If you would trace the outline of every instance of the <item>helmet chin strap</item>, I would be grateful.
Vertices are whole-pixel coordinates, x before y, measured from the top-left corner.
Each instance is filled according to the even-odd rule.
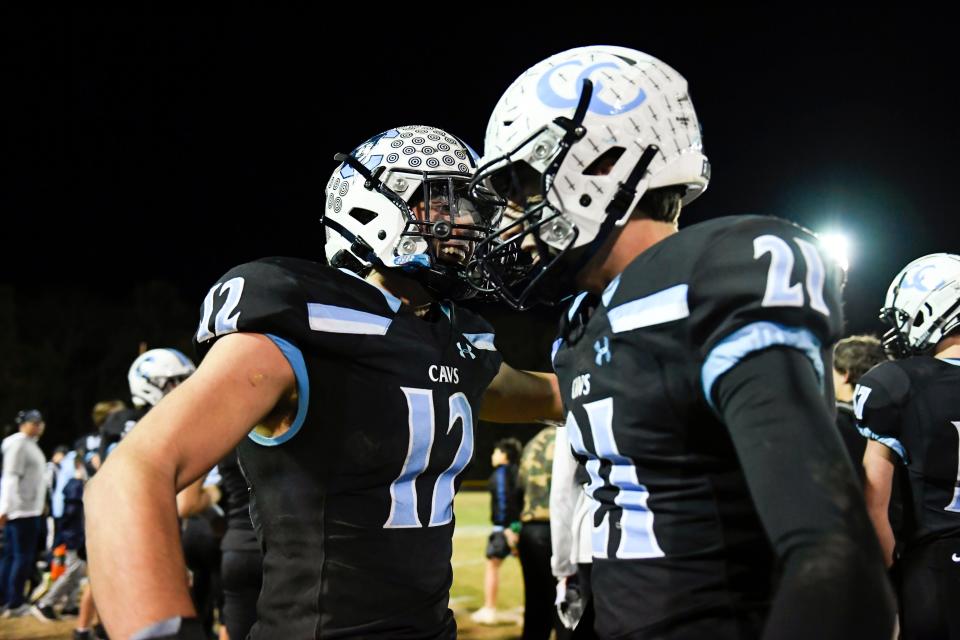
[[[652,144],[647,146],[634,166],[626,180],[620,183],[616,192],[605,209],[605,217],[596,236],[585,248],[578,261],[573,268],[574,275],[581,271],[603,245],[613,230],[615,224],[630,213],[630,207],[636,196],[636,187],[646,173],[649,166],[652,161],[660,151],[658,146]]]
[[[464,299],[471,297],[474,291],[467,282],[462,282],[454,275],[447,272],[444,266],[435,264],[427,255],[421,254],[412,257],[421,257],[426,259],[427,264],[420,260],[410,260],[405,269],[403,264],[393,265],[387,265],[378,257],[364,240],[334,220],[326,219],[322,222],[351,242],[350,251],[370,263],[375,268],[384,269],[412,280],[425,287],[439,298]]]
[[[960,305],[960,299],[958,299],[942,313],[923,336],[924,341],[928,340],[936,331],[943,329],[941,336],[946,335],[948,329],[953,328],[949,325],[946,325],[944,318],[954,312]],[[957,320],[955,317],[951,322],[952,325],[956,325]]]
[[[351,252],[366,261],[376,266],[385,266],[367,242],[357,235],[336,221],[325,216],[321,220],[321,224],[332,229],[343,237],[347,239],[351,244],[350,248]]]
[[[658,146],[651,144],[646,147],[625,181],[620,182],[617,190],[605,209],[605,217],[595,237],[587,244],[568,254],[574,260],[565,267],[558,263],[553,279],[567,279],[572,281],[593,258],[609,237],[618,221],[630,213],[630,207],[636,196],[636,187],[646,174],[649,166],[660,150]],[[561,144],[571,145],[586,133],[581,124],[592,95],[592,83],[585,79],[583,92],[573,121],[565,124],[558,119],[558,124],[569,128]],[[545,244],[538,234],[534,234],[534,239],[542,256],[546,249]],[[559,155],[551,169],[556,173],[566,154]],[[550,263],[559,261],[566,249]],[[571,289],[566,297],[573,294]],[[577,239],[575,235],[571,243]],[[554,287],[558,289],[565,287]]]
[[[361,162],[351,154],[338,153],[334,155],[334,160],[341,163],[347,164],[365,179],[364,188],[370,190],[374,190],[388,198],[391,202],[401,210],[409,212],[409,208],[404,200],[394,191],[379,179],[379,175],[382,174],[384,167],[380,167],[376,172],[372,172]]]

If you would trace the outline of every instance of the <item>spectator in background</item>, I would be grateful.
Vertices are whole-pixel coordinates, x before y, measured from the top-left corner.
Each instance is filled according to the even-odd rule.
[[[120,411],[127,410],[126,404],[121,400],[106,400],[95,403],[91,414],[94,430],[79,438],[74,447],[83,457],[87,473],[87,477],[91,477],[99,467],[101,461],[99,451],[102,439],[101,428],[106,421],[114,414]]]
[[[551,424],[539,432],[523,449],[519,472],[519,483],[523,493],[523,504],[518,549],[524,583],[525,598],[523,640],[547,640],[552,630],[556,629],[558,639],[567,638],[569,633],[559,622],[554,606],[555,584],[551,569],[550,513],[549,508],[552,466],[557,428],[555,424]]]
[[[74,455],[63,458],[62,466],[69,464],[73,466],[73,477],[63,486],[61,499],[62,505],[62,513],[57,522],[57,544],[64,544],[66,548],[66,566],[65,573],[55,581],[47,593],[30,610],[31,614],[42,621],[52,621],[59,618],[53,607],[65,599],[65,609],[73,608],[82,578],[86,575],[86,568],[84,544],[83,489],[86,479],[85,466],[81,457]]]
[[[71,561],[75,560],[75,554],[71,556],[62,532],[65,503],[64,489],[76,476],[76,463],[83,465],[83,457],[75,450],[69,450],[64,446],[58,446],[51,461],[48,465],[48,473],[52,472],[52,477],[48,477],[48,482],[52,483],[50,491],[50,505],[49,514],[53,521],[52,540],[49,545],[50,563],[50,581],[58,580],[62,574],[58,573],[57,565],[58,559],[64,560],[61,568],[65,572]],[[74,589],[67,597],[63,610],[63,614],[76,614],[78,607],[78,598],[80,594],[80,585],[77,581]],[[30,595],[34,601],[38,601],[51,586],[48,582],[41,590],[36,590]]]
[[[7,608],[2,617],[17,617],[29,611],[29,605],[24,603],[24,587],[34,567],[42,528],[42,517],[46,494],[45,472],[46,460],[37,442],[44,430],[45,423],[40,412],[34,409],[19,412],[14,420],[20,430],[2,441],[3,472],[0,484],[0,525],[4,526],[3,556],[0,562],[0,607]]]
[[[53,543],[54,547],[61,543],[59,529],[65,506],[63,490],[76,476],[75,460],[79,459],[80,463],[83,464],[83,457],[76,451],[68,451],[59,458],[52,480],[51,489],[51,515],[54,520],[54,538]]]
[[[521,452],[521,444],[516,438],[504,438],[495,443],[494,450],[491,457],[491,463],[494,469],[489,481],[489,488],[491,496],[491,517],[494,527],[489,537],[486,552],[487,559],[484,584],[484,606],[472,614],[471,619],[478,624],[497,624],[496,604],[499,587],[499,570],[503,559],[516,552],[520,524],[519,517],[523,502],[523,494],[518,485],[518,464]]]
[[[126,404],[120,400],[106,400],[95,403],[90,415],[95,429],[80,438],[75,442],[78,457],[84,463],[85,475],[88,479],[96,472],[100,465],[99,449],[101,442],[100,428],[108,418],[119,411],[127,409]],[[74,640],[86,640],[93,637],[92,625],[97,616],[96,606],[93,600],[92,591],[88,588],[81,593],[78,615],[74,631]],[[82,555],[85,563],[85,545]],[[67,607],[61,612],[66,613]]]
[[[45,482],[47,489],[50,493],[52,498],[55,489],[56,481],[62,467],[62,462],[69,451],[69,447],[63,445],[59,445],[55,448],[50,460],[46,463],[45,476]]]

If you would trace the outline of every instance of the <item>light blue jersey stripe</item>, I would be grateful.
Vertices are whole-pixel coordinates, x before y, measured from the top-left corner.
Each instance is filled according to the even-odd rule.
[[[701,377],[704,393],[711,406],[715,408],[711,395],[714,384],[720,377],[749,355],[755,352],[778,346],[784,346],[796,349],[804,353],[812,363],[822,384],[824,377],[824,368],[820,353],[820,341],[807,329],[790,327],[770,322],[757,322],[742,327],[715,345],[705,360],[701,372]]]
[[[580,292],[576,297],[571,304],[567,312],[568,321],[572,321],[573,318],[580,305],[587,294],[587,292]]]
[[[346,334],[385,335],[393,319],[345,307],[315,303],[307,303],[309,327],[315,331]]]
[[[495,333],[465,333],[463,334],[477,349],[493,351],[497,351],[494,344]]]
[[[614,295],[620,283],[620,275],[619,275],[610,282],[602,294],[601,299],[604,306],[608,306]]]
[[[622,304],[608,311],[608,316],[613,333],[618,333],[678,320],[688,317],[689,313],[687,302],[688,284],[680,284],[642,298]]]
[[[905,447],[897,439],[890,437],[885,437],[875,433],[867,427],[859,424],[856,429],[865,437],[878,442],[884,445],[898,454],[898,455],[905,464],[908,459]]]
[[[298,394],[296,415],[293,423],[287,431],[276,437],[266,437],[252,431],[247,435],[253,442],[265,446],[276,446],[288,441],[296,435],[302,426],[306,418],[310,395],[309,379],[304,358],[301,351],[291,343],[275,335],[266,334],[268,338],[274,342],[281,351],[293,369],[295,376]]]
[[[563,342],[562,338],[557,338],[552,344],[550,361],[554,365],[556,356],[559,350],[562,346]]]

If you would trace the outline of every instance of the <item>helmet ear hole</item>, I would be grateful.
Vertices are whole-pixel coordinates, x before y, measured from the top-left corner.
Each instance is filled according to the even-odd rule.
[[[599,156],[584,169],[581,174],[591,176],[600,176],[607,175],[612,172],[617,162],[624,153],[626,149],[623,147],[613,146]]]
[[[923,311],[918,311],[913,320],[913,326],[921,326],[924,322],[925,317]]]
[[[366,209],[358,207],[354,207],[348,214],[362,224],[366,225],[378,216],[376,212]]]

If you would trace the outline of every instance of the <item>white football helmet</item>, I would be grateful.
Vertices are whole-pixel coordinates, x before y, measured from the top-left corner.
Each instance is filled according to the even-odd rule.
[[[475,247],[493,231],[497,209],[485,204],[476,205],[466,197],[478,156],[462,140],[440,129],[426,126],[403,126],[382,133],[366,141],[349,154],[337,154],[341,162],[327,183],[324,222],[326,227],[325,252],[329,264],[354,270],[374,266],[399,269],[417,279],[442,297],[467,298],[475,292],[463,278],[463,271],[473,259]]]
[[[471,191],[476,199],[522,208],[524,213],[502,227],[482,266],[486,276],[503,287],[513,276],[503,276],[503,266],[524,262],[512,257],[519,236],[532,232],[539,255],[538,267],[531,267],[531,276],[549,270],[565,252],[587,246],[587,258],[595,252],[615,224],[624,222],[647,190],[670,186],[684,186],[683,203],[687,204],[703,193],[709,182],[710,166],[702,150],[700,127],[683,76],[653,56],[631,49],[612,46],[588,46],[559,53],[537,64],[517,78],[499,100],[488,123],[483,158]],[[523,308],[531,290],[518,293],[505,286],[505,301]]]
[[[960,325],[960,256],[946,253],[938,253],[922,257],[911,262],[895,277],[888,288],[884,307],[880,313],[880,319],[891,327],[883,337],[884,347],[892,357],[901,358],[922,353],[934,346],[944,337]]]
[[[168,393],[196,370],[194,363],[180,351],[170,348],[160,348],[146,351],[135,359],[128,372],[128,380],[133,403],[136,407],[154,406]]]

